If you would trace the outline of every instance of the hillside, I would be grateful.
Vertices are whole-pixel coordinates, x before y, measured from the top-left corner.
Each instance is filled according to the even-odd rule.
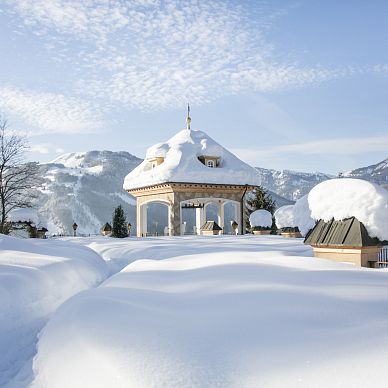
[[[126,152],[98,151],[71,153],[63,155],[49,163],[40,164],[40,174],[42,181],[36,206],[39,212],[44,218],[51,233],[68,235],[72,233],[71,225],[75,222],[79,225],[78,234],[97,234],[104,223],[111,221],[114,208],[121,204],[127,214],[127,218],[135,228],[136,220],[135,199],[122,189],[125,176],[135,168],[140,165],[143,160]],[[322,173],[308,173],[286,170],[282,171],[260,168],[256,168],[261,179],[262,186],[268,190],[276,202],[277,207],[290,204],[309,192],[314,186],[323,181],[333,178],[334,176]],[[343,176],[364,179],[388,187],[388,158],[380,163],[344,173]],[[163,233],[163,221],[166,215],[165,209],[150,207],[150,228],[155,228],[151,221],[157,222],[159,226],[158,232]],[[209,214],[210,219],[215,215]]]
[[[43,180],[36,206],[44,218],[51,233],[66,234],[72,233],[71,226],[75,221],[78,225],[78,233],[83,234],[90,234],[99,233],[99,229],[106,221],[111,221],[114,208],[121,203],[131,221],[135,219],[135,199],[121,189],[125,175],[139,164],[142,160],[126,152],[98,151],[71,153],[63,155],[51,162],[40,165],[40,174]]]
[[[369,181],[380,185],[388,189],[388,158],[376,164],[360,168],[343,173],[342,176],[355,178],[364,179]]]
[[[316,185],[326,180],[334,178],[334,176],[318,172],[316,173],[311,173],[299,172],[288,170],[279,171],[271,169],[267,169],[256,167],[261,177],[262,186],[278,195],[291,201],[295,201],[297,200],[306,194]]]

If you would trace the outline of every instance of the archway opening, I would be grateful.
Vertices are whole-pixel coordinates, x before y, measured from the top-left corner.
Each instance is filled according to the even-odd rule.
[[[164,203],[158,202],[152,202],[147,204],[147,236],[159,236],[168,235],[168,205]]]
[[[205,221],[215,221],[217,224],[218,222],[218,209],[217,204],[213,202],[209,202],[205,207]]]
[[[229,201],[225,203],[224,208],[224,221],[225,219],[224,228],[224,234],[235,234],[235,230],[232,228],[232,224],[234,221],[238,223],[239,222],[238,217],[239,219],[237,212],[239,211],[238,206],[239,205],[235,202]]]

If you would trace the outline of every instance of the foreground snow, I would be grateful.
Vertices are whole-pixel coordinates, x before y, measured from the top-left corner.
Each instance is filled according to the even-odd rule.
[[[105,279],[108,273],[106,263],[93,251],[84,247],[60,241],[36,240],[24,240],[0,235],[0,382],[0,386],[19,387],[25,387],[30,376],[31,368],[31,359],[35,352],[36,337],[54,310],[68,298],[85,289],[95,286]]]
[[[33,387],[215,387],[383,387],[388,378],[386,363],[388,355],[388,272],[358,268],[349,265],[311,258],[311,250],[303,246],[300,240],[288,240],[277,237],[235,237],[135,239],[94,239],[74,240],[91,246],[112,263],[111,268],[139,258],[97,288],[86,291],[65,302],[57,311],[42,333],[34,363],[35,379]]]

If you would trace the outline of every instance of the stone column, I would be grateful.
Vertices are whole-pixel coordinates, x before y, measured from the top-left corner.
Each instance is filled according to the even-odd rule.
[[[224,215],[224,205],[226,204],[220,201],[217,204],[217,212],[218,222],[217,222],[219,226],[223,229],[222,231],[223,235],[225,233],[224,226],[225,228]]]
[[[196,232],[198,236],[199,234],[200,236],[201,232],[200,230],[204,223],[204,208],[197,208],[195,209],[196,213]]]
[[[181,233],[181,210],[179,197],[174,195],[173,199],[168,208],[169,210],[168,218],[169,220],[169,235],[172,236],[179,236]]]
[[[137,236],[139,237],[144,236],[145,238],[147,231],[147,204],[138,204],[137,209]]]
[[[173,236],[174,235],[173,233],[174,215],[173,205],[172,203],[168,205],[168,232],[169,236]]]
[[[241,216],[241,204],[239,203],[235,203],[235,219],[238,225],[238,233],[236,234],[241,234],[241,221],[242,223]]]

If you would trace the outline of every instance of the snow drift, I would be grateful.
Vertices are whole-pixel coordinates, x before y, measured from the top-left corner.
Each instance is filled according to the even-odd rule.
[[[126,176],[123,186],[125,190],[153,185],[158,183],[169,182],[210,183],[218,184],[260,185],[260,180],[257,170],[242,161],[224,148],[203,132],[198,130],[186,130],[181,131],[166,142],[154,145],[147,150],[146,159],[136,168]],[[216,168],[210,168],[204,165],[197,157],[204,156],[220,157],[220,166]],[[152,169],[147,159],[154,157],[164,157],[165,159],[163,163]]]
[[[26,383],[18,381],[26,378],[25,372],[21,371],[29,362],[35,351],[36,335],[46,322],[51,313],[68,298],[81,291],[96,285],[106,278],[108,273],[106,264],[97,254],[88,248],[60,241],[44,240],[24,240],[0,235],[0,373],[0,386],[3,386],[12,379],[16,380],[14,387],[25,387]],[[20,371],[22,376],[16,376]]]
[[[33,388],[124,387],[253,387],[384,387],[388,376],[385,366],[388,353],[388,334],[386,330],[388,305],[388,274],[298,255],[311,254],[311,250],[297,241],[288,241],[276,236],[263,238],[260,245],[254,237],[223,237],[219,239],[201,238],[200,245],[197,238],[163,239],[153,251],[146,239],[136,241],[137,256],[151,259],[161,251],[178,257],[159,261],[145,260],[136,261],[98,287],[76,296],[61,306],[45,328],[40,339],[34,365],[36,376]],[[185,248],[194,244],[195,240],[202,251],[195,255]],[[141,243],[146,251],[141,252]]]

